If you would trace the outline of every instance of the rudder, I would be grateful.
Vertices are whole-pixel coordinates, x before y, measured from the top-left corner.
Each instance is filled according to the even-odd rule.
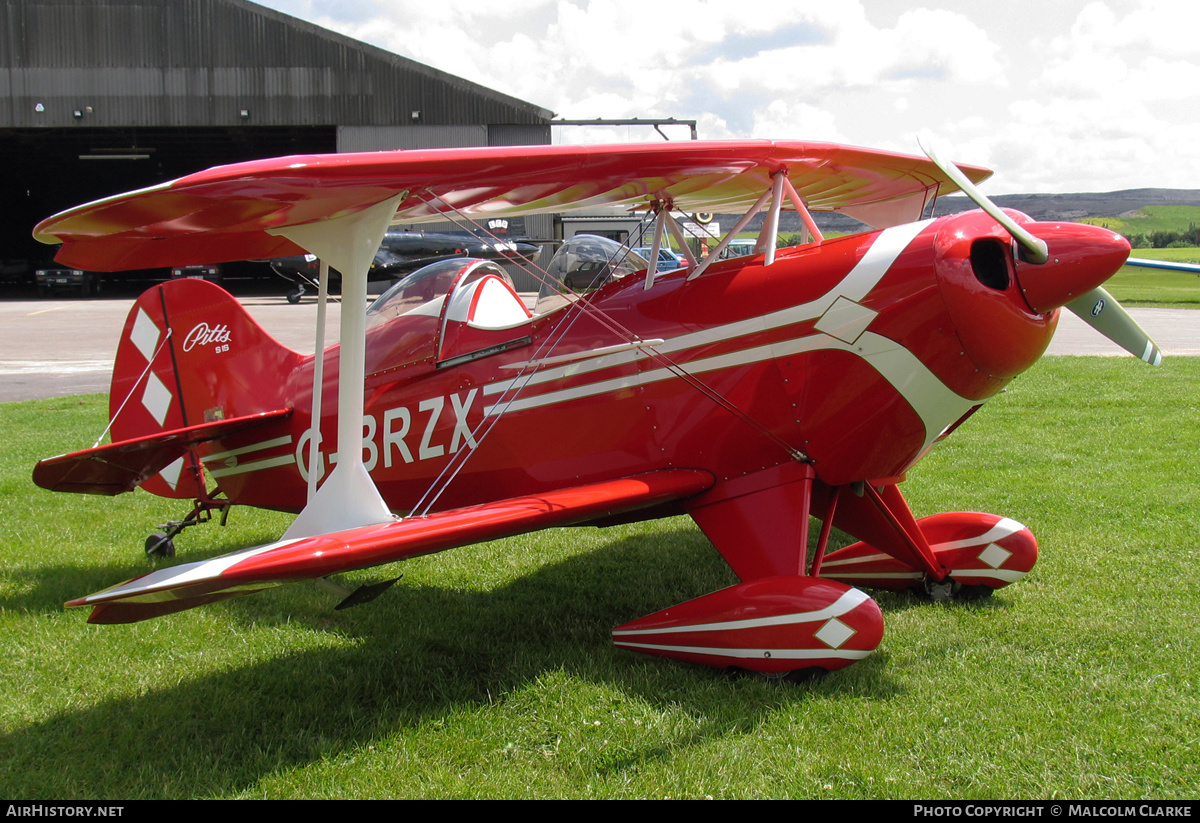
[[[287,407],[286,379],[303,357],[270,337],[228,292],[201,279],[183,279],[156,286],[139,297],[128,315],[117,350],[110,393],[111,438],[114,443],[164,431]],[[206,492],[198,455],[191,451],[142,484],[145,490],[164,497],[188,499],[204,497]]]

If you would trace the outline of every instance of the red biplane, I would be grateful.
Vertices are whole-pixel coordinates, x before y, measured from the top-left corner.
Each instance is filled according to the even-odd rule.
[[[1042,354],[1066,305],[1144,359],[1157,363],[1159,350],[1100,287],[1128,257],[1128,244],[1111,230],[1002,213],[973,188],[991,172],[913,156],[802,142],[742,141],[628,146],[487,148],[290,157],[222,167],[64,212],[37,226],[37,238],[63,244],[58,260],[90,271],[312,254],[344,273],[340,344],[305,357],[272,340],[221,288],[199,281],[169,282],[142,295],[129,315],[118,350],[111,395],[111,444],[39,462],[35,482],[54,490],[114,494],[135,488],[196,502],[188,524],[232,503],[299,512],[279,541],[212,559],[165,568],[66,604],[92,607],[91,622],[131,622],[306,579],[343,592],[343,606],[370,599],[388,582],[350,592],[324,580],[330,575],[550,526],[625,522],[688,513],[743,582],[615,628],[619,647],[720,667],[774,674],[844,667],[875,650],[884,631],[880,609],[857,585],[890,589],[922,587],[937,597],[992,591],[1026,575],[1038,551],[1031,531],[1007,517],[966,511],[915,519],[897,486],[911,466]],[[615,258],[602,261],[595,289],[576,292],[552,274],[540,300],[523,299],[503,270],[483,260],[455,260],[413,273],[364,313],[366,272],[389,224],[555,212],[614,204],[645,212],[654,229],[650,261],[621,271]],[[675,211],[745,212],[706,257],[669,272],[656,271],[657,250],[668,230],[687,249]],[[825,240],[811,217],[813,211],[842,211],[875,229]],[[722,260],[722,249],[763,209],[767,211],[756,255]],[[983,211],[928,219],[935,195],[967,190]],[[776,249],[780,209],[795,209],[806,226],[805,243]],[[861,541],[827,554],[832,526]],[[810,517],[821,523],[809,551]]]

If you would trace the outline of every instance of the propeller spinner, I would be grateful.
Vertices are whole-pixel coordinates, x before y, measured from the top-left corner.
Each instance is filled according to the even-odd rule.
[[[1118,302],[1100,285],[1110,274],[1094,279],[1094,272],[1107,270],[1113,274],[1128,255],[1129,247],[1125,239],[1108,230],[1081,224],[1040,224],[1040,237],[994,204],[952,163],[943,160],[928,142],[917,139],[927,157],[978,206],[1006,230],[1019,248],[1019,258],[1023,265],[1017,276],[1030,307],[1038,313],[1047,313],[1063,305],[1110,340],[1151,365],[1160,365],[1163,353],[1149,336]]]

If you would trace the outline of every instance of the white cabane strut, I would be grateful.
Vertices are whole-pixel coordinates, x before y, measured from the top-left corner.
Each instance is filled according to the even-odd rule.
[[[367,276],[375,254],[405,193],[400,194],[358,212],[307,224],[273,230],[318,257],[323,264],[337,268],[342,274],[342,300],[338,394],[337,465],[285,533],[282,539],[306,537],[390,521],[394,518],[367,472],[361,458],[362,420],[364,412],[365,350]],[[313,426],[320,426],[319,406],[314,405]],[[310,478],[319,474],[315,461],[310,461]],[[314,391],[314,404],[320,401]]]
[[[693,264],[693,268],[687,279],[691,280],[701,276],[710,264],[715,261],[769,199],[771,204],[756,246],[756,253],[765,254],[764,265],[768,266],[774,264],[779,228],[779,216],[785,197],[789,200],[802,219],[813,242],[821,242],[824,238],[814,221],[803,199],[797,192],[788,178],[786,168],[772,173],[771,187],[764,192],[745,214],[722,238],[715,248],[696,266],[689,253],[689,259]],[[668,216],[669,224],[678,238],[682,233]],[[651,284],[649,274],[647,288]]]

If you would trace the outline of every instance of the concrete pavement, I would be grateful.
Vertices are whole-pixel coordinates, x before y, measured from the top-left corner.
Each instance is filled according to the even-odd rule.
[[[125,319],[134,301],[130,299],[46,299],[36,300],[0,301],[0,402],[4,402],[108,391],[114,357]],[[240,301],[257,321],[279,341],[298,351],[311,354],[315,347],[316,298],[307,299],[298,305],[289,305],[281,296],[245,297]],[[341,304],[331,301],[329,305],[327,341],[336,340]]]
[[[5,402],[108,391],[114,353],[132,299],[25,299],[0,302],[0,402]],[[307,298],[299,305],[289,305],[279,296],[256,296],[241,299],[244,306],[266,330],[287,346],[307,354],[314,350],[315,298]],[[1200,356],[1200,311],[1134,308],[1129,311],[1162,348],[1167,356]],[[1057,333],[1046,353],[1054,355],[1119,355],[1125,353],[1068,312],[1063,312]],[[340,304],[330,302],[328,339],[336,338]]]

